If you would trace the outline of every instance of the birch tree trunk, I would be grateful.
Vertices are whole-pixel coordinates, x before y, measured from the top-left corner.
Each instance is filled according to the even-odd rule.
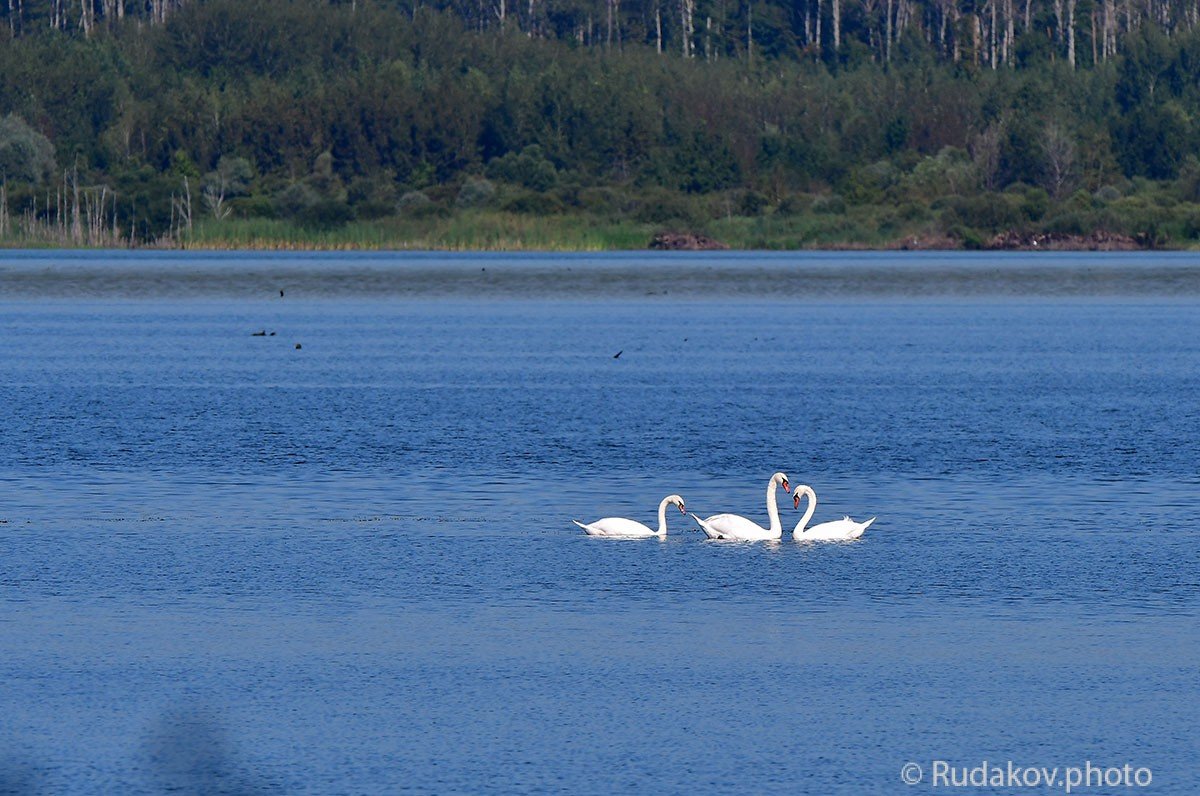
[[[885,50],[884,55],[886,63],[890,63],[892,48],[893,24],[893,0],[887,0],[885,7]]]
[[[989,55],[990,67],[994,70],[997,66],[997,4],[1000,0],[990,0],[989,4],[990,8],[989,43]]]
[[[1067,41],[1068,39],[1068,61],[1071,69],[1074,70],[1076,65],[1075,38],[1075,16],[1076,0],[1067,0],[1068,18]]]
[[[1060,48],[1063,42],[1063,0],[1054,0],[1054,9],[1056,24],[1055,39]]]
[[[1003,60],[1005,64],[1011,67],[1013,64],[1013,53],[1015,46],[1015,25],[1013,0],[1005,0],[1005,35],[1003,51]]]
[[[747,24],[747,47],[748,65],[753,66],[753,5],[751,1],[748,5]]]
[[[622,37],[621,16],[620,5],[622,0],[612,0],[614,13],[616,42],[618,51],[622,50]]]
[[[833,36],[833,47],[835,55],[840,51],[840,0],[832,0],[832,14]]]
[[[961,56],[961,52],[960,39],[958,34],[960,17],[957,2],[950,4],[951,25],[954,32],[952,48],[952,60],[955,64],[959,63]]]
[[[692,40],[694,33],[694,26],[693,21],[695,5],[695,0],[681,0],[682,44],[682,53],[684,58],[691,58],[693,50],[692,44]]]
[[[822,31],[821,8],[821,0],[816,0],[815,7],[816,7],[815,28],[815,36],[816,52],[819,59],[822,54]]]

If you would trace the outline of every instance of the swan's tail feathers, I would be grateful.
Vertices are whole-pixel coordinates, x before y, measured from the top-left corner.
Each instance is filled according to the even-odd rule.
[[[693,517],[707,537],[711,539],[719,539],[723,538],[721,534],[712,528],[703,520],[693,513],[691,516]]]
[[[872,517],[863,523],[857,534],[856,534],[855,538],[861,537],[866,531],[874,522],[876,519],[876,517]]]
[[[571,521],[586,532],[584,533],[592,534],[592,530],[586,525],[582,523],[577,520],[573,520]]]

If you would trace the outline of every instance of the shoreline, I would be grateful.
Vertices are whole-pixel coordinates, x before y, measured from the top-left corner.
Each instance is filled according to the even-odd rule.
[[[1191,238],[1139,232],[1123,233],[1099,227],[1085,232],[1053,232],[1035,227],[1003,228],[995,232],[958,228],[949,232],[924,225],[888,229],[849,215],[836,222],[826,217],[772,215],[719,219],[700,224],[677,220],[654,224],[576,215],[535,216],[498,212],[476,212],[427,221],[399,218],[353,221],[334,228],[309,228],[278,219],[237,219],[198,223],[190,231],[144,240],[106,233],[98,237],[60,233],[10,235],[0,238],[0,249],[91,249],[136,250],[327,252],[372,251],[510,252],[531,253],[674,251],[949,251],[1078,251],[1188,251],[1200,244]]]
[[[1035,253],[1176,252],[1198,251],[1196,246],[1146,245],[1098,242],[1079,236],[1076,241],[1038,235],[1029,237],[1027,242],[998,245],[969,246],[960,241],[940,241],[914,237],[894,241],[881,245],[860,241],[848,241],[792,247],[718,245],[661,247],[651,245],[602,247],[587,244],[543,246],[505,245],[498,246],[465,244],[439,245],[424,242],[387,241],[383,242],[320,242],[277,240],[206,240],[199,243],[168,244],[151,242],[134,245],[88,244],[65,244],[30,241],[0,241],[0,251],[46,251],[213,252],[293,252],[297,253],[380,252],[440,252],[450,254],[526,253],[567,254],[702,252],[776,253],[855,252]]]

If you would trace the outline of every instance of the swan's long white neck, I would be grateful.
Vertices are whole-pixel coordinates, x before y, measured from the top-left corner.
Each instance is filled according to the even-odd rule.
[[[780,535],[782,531],[776,498],[777,483],[772,477],[767,489],[767,511],[770,523],[768,530],[773,533]]]
[[[658,508],[658,527],[657,534],[664,537],[667,533],[666,508],[669,503],[669,497],[662,500]]]
[[[815,492],[808,486],[801,485],[796,488],[794,492],[798,494],[802,492],[808,497],[808,505],[806,510],[793,532],[793,537],[797,538],[801,537],[808,523],[811,519],[815,512],[816,502]]]

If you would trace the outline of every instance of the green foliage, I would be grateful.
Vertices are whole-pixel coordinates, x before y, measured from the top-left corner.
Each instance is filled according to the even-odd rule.
[[[254,196],[252,197],[241,197],[232,199],[229,204],[232,215],[238,218],[276,218],[277,210],[275,203],[268,196]]]
[[[980,176],[978,167],[963,150],[952,147],[943,147],[936,155],[922,158],[902,182],[902,194],[907,197],[931,201],[939,196],[968,194],[978,190],[980,183]]]
[[[804,194],[791,194],[781,201],[776,209],[776,214],[782,216],[794,216],[799,215],[811,208],[813,201],[812,197]]]
[[[660,224],[670,222],[680,222],[686,225],[691,225],[699,219],[700,215],[694,204],[684,195],[664,189],[651,189],[643,192],[638,200],[633,218],[641,222]]]
[[[542,215],[551,215],[563,212],[565,208],[562,202],[554,197],[549,195],[532,191],[522,191],[504,201],[501,207],[504,211],[521,214]]]
[[[766,210],[770,203],[766,196],[756,191],[751,190],[743,193],[740,202],[740,214],[744,216],[758,216],[763,214]]]
[[[11,180],[38,183],[48,180],[55,168],[55,150],[49,139],[28,125],[20,116],[10,114],[0,119],[0,180]]]
[[[293,182],[282,188],[274,197],[274,203],[277,215],[284,218],[297,218],[321,201],[321,197],[314,189],[304,182]]]
[[[458,193],[455,203],[459,208],[477,208],[489,206],[496,197],[496,188],[489,180],[481,178],[469,178],[462,186]]]
[[[544,157],[541,147],[536,144],[531,144],[518,153],[509,153],[490,162],[487,168],[487,174],[489,178],[523,186],[534,191],[544,192],[549,190],[557,183],[558,175],[555,166]]]
[[[346,224],[355,218],[354,211],[344,202],[335,199],[321,198],[295,213],[295,219],[303,226],[315,229],[333,229]]]
[[[397,203],[397,209],[401,216],[412,218],[423,218],[438,214],[440,210],[439,206],[432,201],[426,193],[419,191],[409,191],[402,195]]]
[[[345,229],[409,235],[417,225],[448,230],[446,241],[510,242],[500,222],[532,227],[543,216],[569,226],[578,217],[628,232],[654,225],[720,225],[737,240],[773,246],[876,241],[951,229],[966,246],[1007,228],[1072,230],[1104,224],[1161,241],[1195,238],[1195,203],[1200,201],[1200,30],[1179,17],[1168,35],[1148,19],[1118,40],[1119,56],[1093,65],[1088,23],[1102,6],[1082,3],[1077,10],[1077,69],[1069,68],[1052,6],[1035,2],[1031,26],[1017,25],[1013,67],[992,68],[990,46],[976,50],[975,9],[940,29],[944,7],[921,0],[889,43],[882,8],[843,3],[840,50],[832,52],[830,7],[822,6],[822,42],[814,42],[811,10],[778,0],[753,3],[754,61],[745,47],[751,5],[702,6],[714,19],[694,36],[695,58],[681,58],[678,19],[663,15],[668,53],[656,53],[653,16],[643,4],[616,4],[612,47],[594,24],[608,9],[593,2],[511,5],[505,32],[487,4],[302,2],[298,0],[192,0],[174,5],[165,22],[145,16],[148,3],[124,3],[132,22],[78,30],[82,17],[111,9],[110,3],[77,3],[64,24],[48,2],[0,5],[0,179],[8,179],[10,208],[24,213],[41,193],[67,169],[85,185],[108,184],[119,196],[115,220],[142,240],[172,232],[187,194],[210,239],[225,220],[238,231],[287,230],[309,240],[334,240]]]
[[[845,213],[847,209],[846,203],[840,196],[834,195],[823,195],[815,198],[811,205],[812,212],[817,214],[834,215],[840,215]]]
[[[1009,194],[984,193],[978,195],[962,197],[953,197],[948,200],[942,213],[942,223],[950,227],[961,226],[994,233],[1019,226],[1024,220],[1020,198]]]
[[[239,196],[249,193],[250,187],[255,175],[253,166],[246,158],[227,156],[221,156],[218,162],[216,173],[230,195]]]

